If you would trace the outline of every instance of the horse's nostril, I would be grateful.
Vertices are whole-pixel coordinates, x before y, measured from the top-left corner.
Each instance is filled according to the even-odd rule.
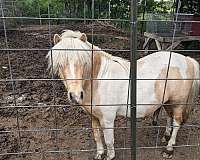
[[[70,100],[72,100],[73,99],[72,94],[70,91],[69,96]]]
[[[80,98],[83,99],[83,91],[81,91],[81,93]]]

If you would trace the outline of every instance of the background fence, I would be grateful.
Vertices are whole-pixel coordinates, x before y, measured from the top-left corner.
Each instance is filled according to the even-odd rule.
[[[83,111],[80,107],[70,106],[67,98],[67,94],[61,80],[57,77],[48,75],[47,70],[47,63],[45,57],[48,52],[52,47],[52,41],[54,33],[60,33],[65,29],[79,30],[87,34],[88,40],[111,54],[125,58],[130,59],[131,43],[131,33],[130,17],[131,6],[129,1],[105,1],[101,0],[95,1],[60,1],[56,4],[58,1],[31,3],[31,1],[11,1],[1,0],[0,15],[0,120],[0,159],[63,159],[73,159],[77,160],[88,159],[92,159],[95,153],[96,149],[92,134],[91,121],[91,117]],[[161,159],[161,153],[163,145],[160,141],[165,125],[166,115],[163,111],[160,117],[158,126],[151,126],[151,117],[137,122],[137,159]],[[200,156],[200,129],[199,124],[200,122],[199,97],[194,105],[191,117],[187,124],[183,126],[178,135],[175,151],[174,160],[187,159],[198,160]],[[138,45],[138,58],[144,56],[144,50],[142,47],[145,39],[143,35],[144,31],[153,33],[166,32],[171,32],[171,43],[174,43],[177,31],[183,31],[180,27],[174,28],[174,17],[170,18],[160,13],[158,18],[157,14],[151,14],[152,19],[149,19],[149,14],[144,13],[144,9],[152,8],[150,2],[143,1],[138,3],[138,37],[137,41]],[[130,121],[125,118],[118,117],[116,121],[115,132],[115,146],[117,159],[124,160],[131,159],[130,148],[131,143]],[[191,44],[183,44],[174,50],[181,53],[190,55],[200,62],[199,47],[199,40]],[[149,49],[149,53],[157,51],[153,42]],[[190,19],[183,18],[185,24],[191,25]],[[163,9],[159,7],[155,10],[159,11]],[[169,31],[168,28],[165,24],[170,24]],[[168,5],[174,6],[172,1]],[[188,32],[192,29],[190,27],[188,30],[183,32]],[[178,20],[181,21],[178,14]],[[175,9],[170,10],[172,13]]]

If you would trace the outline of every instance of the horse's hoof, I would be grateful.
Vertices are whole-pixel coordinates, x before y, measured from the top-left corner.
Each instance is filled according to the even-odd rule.
[[[169,150],[165,149],[162,153],[163,158],[170,159],[173,157],[174,150]]]
[[[98,154],[92,159],[95,160],[104,160],[105,156],[104,154]]]
[[[155,126],[159,125],[158,124],[157,121],[152,121],[152,125]]]
[[[115,160],[115,157],[113,158],[112,159],[106,156],[105,156],[103,160]]]

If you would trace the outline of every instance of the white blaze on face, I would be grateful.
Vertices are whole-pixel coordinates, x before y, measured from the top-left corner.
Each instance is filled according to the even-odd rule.
[[[74,63],[70,63],[69,65],[70,71],[69,79],[71,79],[75,80],[76,78],[76,73],[75,64]]]

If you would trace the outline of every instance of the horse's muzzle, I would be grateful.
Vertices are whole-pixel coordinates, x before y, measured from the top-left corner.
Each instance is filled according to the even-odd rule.
[[[69,100],[70,100],[72,104],[77,104],[75,105],[80,104],[81,104],[83,99],[83,91],[82,91],[79,93],[69,92],[68,94]]]

